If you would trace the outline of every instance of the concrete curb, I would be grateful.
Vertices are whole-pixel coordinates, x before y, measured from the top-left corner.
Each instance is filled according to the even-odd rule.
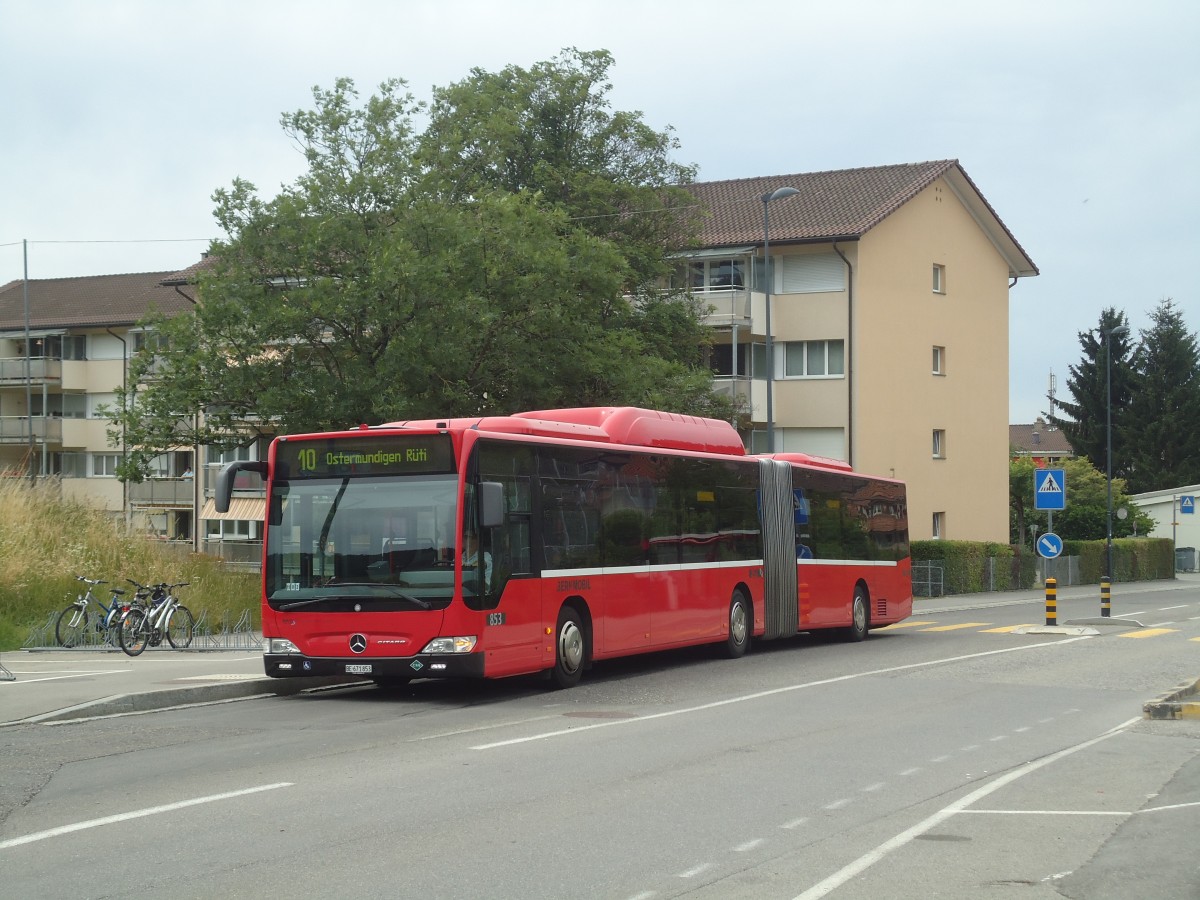
[[[1143,705],[1143,717],[1147,719],[1167,719],[1200,718],[1200,701],[1190,700],[1200,692],[1200,678],[1198,680],[1180,685],[1171,691]]]
[[[113,715],[138,713],[199,704],[267,696],[287,696],[311,689],[361,682],[361,680],[336,676],[279,679],[260,677],[136,693],[117,694],[69,707],[21,719],[0,722],[0,727],[27,724],[45,724]]]

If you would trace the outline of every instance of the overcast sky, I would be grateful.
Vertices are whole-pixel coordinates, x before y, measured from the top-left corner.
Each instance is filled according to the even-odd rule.
[[[25,239],[30,279],[180,269],[196,261],[216,232],[211,194],[242,176],[269,198],[301,172],[302,158],[278,126],[282,112],[312,108],[312,89],[348,75],[367,97],[384,78],[403,77],[419,100],[479,67],[490,71],[550,59],[566,46],[611,51],[614,107],[640,110],[652,128],[674,127],[682,144],[677,159],[698,165],[700,181],[957,158],[1042,272],[1010,291],[1010,423],[1029,423],[1043,410],[1051,370],[1065,399],[1067,367],[1081,358],[1077,332],[1095,327],[1105,306],[1126,310],[1136,330],[1164,297],[1173,297],[1193,332],[1200,327],[1200,4],[1192,0],[1016,0],[970,3],[959,0],[782,0],[775,2],[616,0],[340,0],[336,3],[295,0],[0,0],[0,284],[23,277]]]

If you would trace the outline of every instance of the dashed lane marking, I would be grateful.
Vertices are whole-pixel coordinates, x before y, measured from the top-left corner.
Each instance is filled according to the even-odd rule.
[[[1118,634],[1115,637],[1128,638],[1144,638],[1153,637],[1168,633],[1172,633],[1178,631],[1177,629],[1163,628],[1150,628],[1136,631]]]
[[[980,622],[969,622],[952,625],[948,625],[922,629],[923,632],[942,632],[972,628],[981,628],[989,625],[992,623]]]

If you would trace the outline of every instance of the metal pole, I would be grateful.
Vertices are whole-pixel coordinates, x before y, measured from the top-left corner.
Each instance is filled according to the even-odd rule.
[[[23,239],[23,293],[24,317],[25,355],[26,409],[28,428],[28,471],[31,483],[36,480],[36,459],[34,451],[34,443],[32,405],[31,344],[29,290],[27,240]],[[45,415],[45,406],[43,402],[43,419]]]
[[[1107,439],[1106,462],[1107,505],[1106,552],[1106,564],[1105,577],[1111,584],[1112,570],[1112,428],[1111,415],[1112,409],[1111,386],[1111,343],[1112,329],[1106,333],[1106,425]]]
[[[1105,333],[1106,337],[1106,436],[1107,440],[1106,463],[1107,514],[1106,521],[1106,568],[1105,577],[1111,582],[1113,575],[1112,550],[1113,515],[1112,504],[1112,408],[1111,385],[1111,339],[1114,334],[1126,334],[1129,330],[1128,325],[1120,325],[1109,328]]]
[[[771,307],[773,273],[770,262],[769,241],[769,203],[773,195],[765,194],[762,198],[764,210],[764,271],[766,283],[765,298],[765,350],[767,371],[766,376],[766,411],[767,453],[774,453],[773,381],[774,376]]]

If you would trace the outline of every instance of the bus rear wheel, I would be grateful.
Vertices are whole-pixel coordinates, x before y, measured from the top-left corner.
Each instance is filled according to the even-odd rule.
[[[729,626],[725,652],[728,658],[741,658],[749,649],[751,640],[753,617],[752,607],[747,597],[741,590],[737,590],[732,597],[729,614]]]
[[[581,615],[572,606],[564,606],[559,613],[556,631],[556,661],[551,673],[551,679],[556,688],[568,688],[577,685],[581,679],[587,656],[587,643],[586,634]]]
[[[851,625],[841,631],[845,641],[858,642],[865,640],[869,627],[869,609],[867,593],[863,587],[855,587],[851,610],[852,618]]]

